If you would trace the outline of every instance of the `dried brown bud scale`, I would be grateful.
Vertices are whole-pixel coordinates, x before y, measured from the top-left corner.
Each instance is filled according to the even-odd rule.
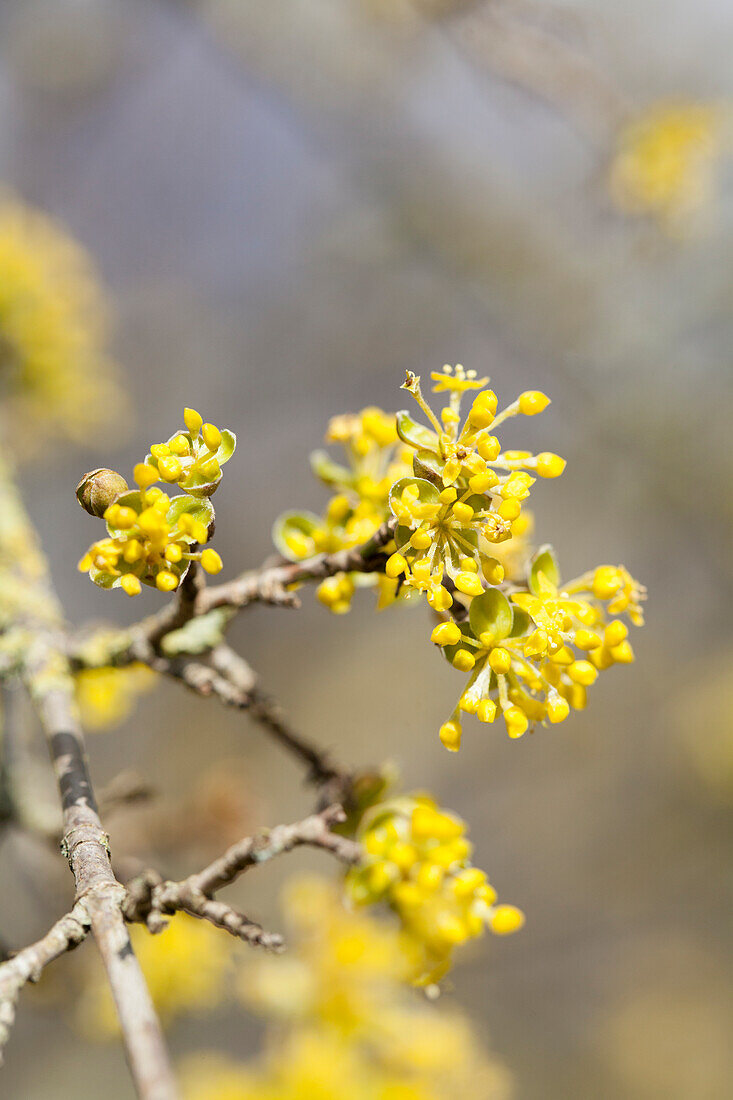
[[[76,488],[76,495],[81,507],[91,515],[101,518],[106,510],[116,499],[120,495],[128,490],[127,482],[121,475],[111,469],[99,468],[84,474]]]

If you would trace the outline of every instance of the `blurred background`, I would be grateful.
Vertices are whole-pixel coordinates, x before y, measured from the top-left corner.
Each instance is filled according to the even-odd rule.
[[[502,402],[531,387],[547,391],[554,403],[541,418],[521,425],[521,440],[569,459],[563,478],[536,486],[531,499],[540,539],[554,543],[567,577],[602,562],[622,562],[649,587],[648,625],[633,636],[638,661],[600,677],[586,712],[520,741],[468,722],[460,755],[447,757],[436,734],[455,701],[456,676],[427,643],[423,611],[397,607],[376,615],[367,591],[342,618],[332,616],[306,591],[300,613],[254,607],[236,623],[231,637],[302,731],[358,765],[394,758],[408,787],[426,787],[469,820],[478,864],[529,919],[520,935],[483,941],[456,966],[452,992],[511,1071],[519,1100],[586,1097],[722,1100],[733,1088],[730,926],[733,769],[729,615],[733,190],[728,105],[733,96],[733,7],[724,0],[413,0],[8,0],[0,6],[0,184],[61,222],[94,256],[114,309],[114,350],[131,408],[114,410],[108,433],[23,466],[23,483],[70,619],[131,621],[160,603],[151,590],[134,602],[95,589],[74,565],[97,531],[72,498],[82,471],[107,464],[127,474],[153,441],[168,437],[186,404],[237,432],[240,445],[217,497],[217,542],[228,576],[271,553],[270,524],[285,508],[321,509],[327,497],[307,465],[332,415],[370,405],[399,409],[405,369],[428,375],[448,361],[489,374]],[[116,731],[90,738],[91,769],[99,787],[130,766],[152,779],[164,800],[220,803],[222,777],[246,828],[295,818],[311,805],[295,765],[248,720],[161,683]],[[25,998],[3,1073],[2,1095],[18,1100],[74,1097],[80,1055],[96,1096],[132,1097],[118,1046],[86,1044],[64,1026],[42,988]],[[0,895],[1,937],[15,947],[42,933],[71,893],[66,869],[30,851],[27,839],[9,835],[0,850],[1,874],[23,887]],[[171,1029],[175,1054],[206,1044],[244,1056],[257,1048],[260,1024],[223,1011]],[[294,865],[328,867],[319,858],[296,855],[242,883],[231,896],[269,927],[282,927],[277,888]],[[167,866],[180,874],[197,866],[173,851]]]

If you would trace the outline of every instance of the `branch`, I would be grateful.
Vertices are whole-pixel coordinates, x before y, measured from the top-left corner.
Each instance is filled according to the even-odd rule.
[[[384,522],[371,538],[358,547],[329,554],[320,554],[301,562],[280,564],[245,573],[232,581],[207,588],[201,595],[201,612],[223,606],[238,609],[256,601],[278,604],[297,605],[297,597],[288,590],[291,585],[312,580],[321,580],[341,572],[374,572],[382,567],[386,558],[384,547],[393,537],[397,521],[393,518]]]
[[[171,658],[155,652],[149,645],[140,642],[135,645],[135,659],[149,666],[152,670],[176,680],[201,697],[213,697],[225,705],[245,711],[308,768],[306,780],[320,789],[319,808],[335,802],[351,805],[354,774],[333,761],[327,752],[294,731],[288,724],[279,705],[258,688],[256,675],[247,662],[226,644],[217,645],[210,653],[208,662],[187,656]]]
[[[363,545],[331,554],[320,554],[300,562],[279,562],[273,565],[269,559],[257,569],[243,573],[232,581],[200,588],[200,576],[194,593],[183,584],[176,599],[157,613],[126,630],[118,631],[102,631],[90,638],[72,640],[67,651],[74,668],[122,667],[137,661],[147,662],[151,649],[158,654],[165,636],[178,629],[191,619],[220,608],[228,609],[233,613],[255,602],[263,602],[278,606],[297,607],[300,601],[290,586],[308,581],[321,580],[341,572],[373,572],[382,568],[387,556],[384,548],[393,536],[397,520],[389,519]]]
[[[5,630],[5,642],[16,653],[20,675],[33,700],[48,743],[61,801],[64,831],[63,848],[75,879],[77,903],[81,901],[104,963],[118,1013],[131,1072],[141,1100],[174,1100],[177,1092],[162,1033],[143,975],[137,962],[121,912],[125,891],[112,872],[107,838],[100,821],[88,769],[83,734],[76,716],[73,679],[66,654],[68,642],[63,629],[62,613],[32,527],[18,497],[8,471],[0,456],[0,581],[0,629]]]
[[[14,1022],[17,1002],[21,990],[26,983],[38,981],[44,967],[66,952],[73,949],[86,938],[92,923],[86,898],[82,898],[75,905],[72,910],[55,923],[43,938],[19,952],[0,965],[0,1062],[2,1050],[9,1037],[11,1028]]]
[[[288,723],[280,706],[258,688],[256,675],[246,661],[227,645],[219,645],[211,653],[211,662],[216,671],[236,690],[234,695],[228,691],[222,701],[248,711],[249,715],[274,737],[283,747],[307,766],[306,780],[320,789],[321,809],[332,803],[340,803],[348,807],[352,802],[353,773],[332,760],[327,752],[294,731]]]
[[[202,870],[176,882],[162,879],[156,872],[145,872],[128,884],[124,913],[127,920],[146,923],[151,932],[159,931],[166,924],[164,917],[182,911],[209,921],[216,926],[245,941],[272,950],[282,950],[283,942],[279,935],[266,932],[257,924],[230,906],[213,898],[216,892],[234,881],[248,869],[304,845],[320,848],[348,864],[358,863],[362,854],[360,845],[331,831],[334,825],[342,823],[346,816],[339,805],[333,805],[294,824],[280,825],[239,841]]]

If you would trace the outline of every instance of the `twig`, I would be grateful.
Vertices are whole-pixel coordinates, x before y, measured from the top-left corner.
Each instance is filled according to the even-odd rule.
[[[239,609],[255,601],[291,605],[298,600],[288,590],[289,586],[308,580],[321,580],[341,572],[372,572],[381,568],[385,559],[384,547],[393,537],[396,524],[396,519],[389,519],[361,546],[328,554],[321,554],[297,563],[287,563],[246,573],[230,582],[207,588],[201,597],[201,612],[224,606]]]
[[[320,788],[321,810],[333,802],[348,806],[351,802],[353,779],[353,773],[334,762],[327,752],[295,731],[288,723],[280,706],[271,698],[258,688],[256,675],[247,662],[228,645],[222,644],[211,652],[211,664],[241,694],[229,704],[241,707],[285,748],[307,766],[307,781]]]
[[[265,932],[260,926],[230,906],[213,898],[216,892],[234,881],[248,869],[304,845],[320,848],[349,864],[358,863],[362,853],[359,844],[331,831],[333,826],[346,820],[340,805],[333,805],[294,824],[277,826],[241,840],[202,870],[180,881],[162,880],[156,872],[145,872],[129,883],[124,912],[126,920],[144,922],[153,932],[165,925],[165,917],[181,910],[205,920],[248,942],[273,950],[280,950],[283,946],[282,938],[277,934]]]
[[[74,906],[72,910],[55,923],[42,939],[22,950],[0,965],[0,1061],[2,1049],[7,1041],[15,1018],[17,1001],[21,990],[26,983],[38,981],[45,966],[83,941],[89,932],[91,921],[87,898],[81,898]]]
[[[319,809],[336,802],[350,806],[354,776],[351,772],[332,761],[327,752],[294,731],[286,721],[280,706],[258,688],[255,674],[247,662],[227,645],[221,644],[210,653],[210,664],[186,657],[172,659],[157,655],[149,650],[139,649],[138,657],[157,672],[177,680],[202,697],[213,697],[224,704],[246,712],[264,728],[285,748],[308,767],[306,780],[319,788]]]

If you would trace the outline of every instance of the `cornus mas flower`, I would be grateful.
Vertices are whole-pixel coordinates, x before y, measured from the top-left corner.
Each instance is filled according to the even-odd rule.
[[[503,451],[495,431],[504,421],[517,415],[535,415],[549,405],[549,398],[538,391],[526,391],[498,414],[495,392],[483,388],[489,380],[459,366],[433,374],[435,392],[448,392],[449,400],[438,418],[423,398],[419,378],[410,372],[403,387],[413,395],[431,425],[430,429],[412,419],[408,412],[397,413],[397,434],[413,451],[413,475],[397,480],[390,492],[390,507],[399,524],[395,538],[397,549],[387,562],[385,572],[389,578],[404,577],[404,585],[424,591],[435,610],[447,610],[453,600],[443,581],[446,574],[457,592],[473,597],[484,591],[484,582],[499,584],[504,578],[504,567],[490,548],[511,539],[536,475],[549,478],[561,475],[566,464],[562,458],[549,452],[534,455],[525,451]],[[464,394],[478,389],[466,417],[462,420],[460,409]]]
[[[395,423],[377,408],[332,420],[327,439],[343,444],[349,465],[340,467],[321,451],[314,456],[314,469],[335,492],[323,518],[304,513],[288,513],[275,524],[274,538],[281,552],[296,561],[321,551],[334,551],[364,543],[390,514],[398,521],[381,578],[382,602],[421,592],[440,620],[430,636],[453,666],[470,677],[451,717],[440,728],[440,738],[454,752],[460,747],[464,712],[490,724],[500,713],[510,737],[519,738],[537,722],[557,723],[586,704],[587,690],[602,669],[634,659],[625,624],[614,616],[625,614],[634,625],[642,625],[641,603],[646,592],[623,566],[604,565],[561,586],[555,556],[547,546],[531,557],[532,515],[522,508],[537,477],[554,478],[563,473],[565,461],[555,453],[503,450],[496,431],[511,417],[537,415],[550,401],[541,391],[525,391],[501,411],[487,380],[458,365],[433,373],[434,391],[448,396],[438,416],[423,398],[419,378],[409,371],[403,387],[414,397],[430,426],[415,421],[407,410],[396,414]],[[374,583],[374,573],[332,576],[319,587],[319,598],[335,612],[347,611],[358,583]],[[460,407],[467,396],[472,402],[464,417]]]
[[[469,864],[472,847],[466,836],[467,825],[455,815],[438,807],[432,799],[422,794],[398,798],[366,814],[357,833],[366,853],[366,860],[348,873],[346,881],[347,895],[357,904],[385,902],[398,914],[406,931],[420,948],[421,963],[417,977],[421,984],[433,982],[443,976],[450,966],[454,948],[481,934],[486,926],[499,935],[519,929],[525,920],[521,911],[510,905],[496,905],[496,894],[485,873]]]
[[[83,478],[77,489],[77,497],[85,509],[105,519],[108,537],[94,543],[80,561],[78,567],[81,572],[88,572],[95,584],[105,588],[120,588],[129,596],[138,595],[144,583],[167,593],[176,589],[193,561],[198,561],[206,572],[217,573],[222,569],[221,557],[211,548],[198,549],[208,540],[215,513],[209,499],[221,479],[220,465],[231,456],[235,443],[233,434],[202,423],[199,414],[187,409],[185,413],[188,433],[181,432],[171,439],[181,439],[189,450],[186,469],[179,464],[176,471],[179,483],[190,486],[190,492],[172,498],[154,483],[162,479],[161,465],[171,481],[173,468],[165,465],[167,456],[137,464],[132,472],[139,489],[119,492],[119,476],[108,470],[95,471]],[[201,470],[201,457],[216,445],[218,474],[214,477],[211,469]]]
[[[572,710],[585,708],[588,688],[596,679],[599,671],[617,663],[630,663],[634,658],[625,623],[611,616],[624,612],[635,625],[643,624],[641,602],[646,592],[623,567],[603,566],[561,586],[556,560],[549,546],[537,552],[529,569],[527,590],[513,590],[508,597],[498,588],[489,589],[470,600],[467,619],[460,623],[447,619],[434,627],[431,637],[454,667],[471,675],[452,716],[439,730],[444,745],[454,752],[461,746],[461,712],[476,715],[481,722],[492,723],[500,712],[510,738],[520,737],[536,722],[562,722]]]
[[[145,460],[157,473],[155,480],[177,485],[192,497],[203,497],[213,495],[222,477],[221,467],[232,457],[236,444],[236,436],[227,430],[220,430],[216,425],[204,422],[202,417],[195,409],[185,408],[184,413],[185,430],[178,431],[164,443],[153,444]]]
[[[400,444],[395,427],[395,417],[375,407],[369,407],[356,414],[342,415],[331,419],[325,441],[343,446],[347,466],[337,463],[324,451],[317,451],[310,457],[313,471],[334,493],[322,517],[308,512],[288,512],[279,517],[273,528],[273,539],[279,551],[290,560],[299,561],[319,553],[348,549],[366,542],[389,516],[389,490],[395,481],[409,471],[409,449]],[[381,583],[381,604],[394,597],[396,584],[382,575],[348,574],[341,573],[325,579],[317,589],[318,599],[334,613],[343,613],[349,610],[356,585]]]

